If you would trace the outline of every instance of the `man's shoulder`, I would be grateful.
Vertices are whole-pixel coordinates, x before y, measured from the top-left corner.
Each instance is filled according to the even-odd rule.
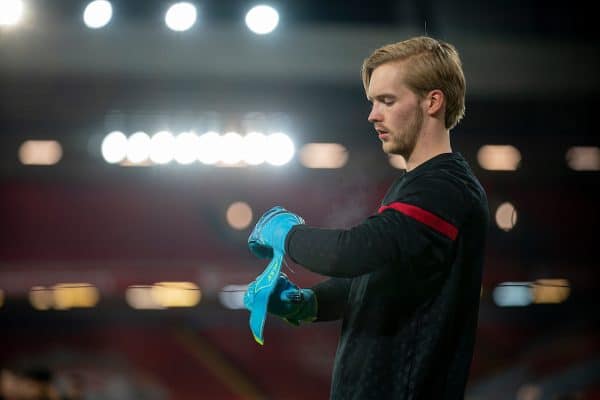
[[[487,204],[487,198],[483,187],[464,158],[459,153],[450,153],[433,159],[421,168],[416,169],[403,175],[400,179],[393,183],[384,201],[387,203],[395,201],[409,200],[431,202],[454,202],[467,206],[474,203]]]
[[[452,189],[464,193],[465,198],[470,198],[477,201],[487,201],[485,190],[468,163],[460,153],[453,153],[446,157],[442,158],[433,163],[414,178],[412,184],[424,190],[428,188],[439,186]]]

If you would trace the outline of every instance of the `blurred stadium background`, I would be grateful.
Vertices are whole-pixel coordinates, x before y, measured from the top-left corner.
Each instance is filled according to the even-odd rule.
[[[255,2],[200,0],[168,10],[175,2],[152,0],[113,0],[109,3],[72,0],[0,0],[0,387],[5,398],[49,398],[92,399],[327,399],[339,324],[327,323],[294,329],[271,317],[267,323],[264,346],[257,346],[248,330],[247,312],[240,309],[240,292],[265,266],[245,248],[249,231],[263,211],[278,203],[303,216],[310,225],[349,227],[375,211],[386,187],[402,168],[402,159],[388,159],[367,121],[369,106],[362,89],[359,71],[363,58],[383,44],[426,33],[455,44],[461,54],[468,83],[466,119],[452,132],[453,147],[469,160],[488,193],[492,217],[481,297],[480,322],[467,399],[600,399],[600,358],[597,301],[600,152],[597,125],[600,55],[594,15],[583,2],[522,0],[494,1],[269,1],[274,10],[259,9],[245,17]],[[292,280],[311,286],[322,278],[290,264]]]

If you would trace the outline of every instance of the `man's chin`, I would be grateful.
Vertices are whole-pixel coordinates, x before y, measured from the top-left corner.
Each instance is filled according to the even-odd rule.
[[[397,148],[393,146],[393,143],[387,142],[383,142],[382,144],[382,148],[383,152],[389,155],[398,155],[403,157],[406,159],[408,159],[409,154],[406,154],[407,152]]]
[[[383,152],[389,155],[396,154],[396,152],[392,143],[388,141],[384,141],[383,143],[382,141],[382,148]]]

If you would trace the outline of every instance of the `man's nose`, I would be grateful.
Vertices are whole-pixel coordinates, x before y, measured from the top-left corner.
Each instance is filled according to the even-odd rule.
[[[371,111],[368,117],[368,121],[372,123],[377,122],[381,122],[382,120],[382,114],[379,107],[378,108],[377,104],[373,104]]]

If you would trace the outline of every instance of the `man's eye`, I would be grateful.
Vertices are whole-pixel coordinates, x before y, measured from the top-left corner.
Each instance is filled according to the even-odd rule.
[[[385,99],[384,98],[383,103],[388,106],[393,104],[394,102],[394,100],[392,99]]]

